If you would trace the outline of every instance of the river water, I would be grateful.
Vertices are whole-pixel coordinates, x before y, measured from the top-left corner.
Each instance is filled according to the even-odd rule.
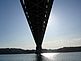
[[[10,54],[4,55],[0,55],[0,61],[81,61],[81,52],[72,52],[68,53],[42,53],[40,56],[35,54]]]

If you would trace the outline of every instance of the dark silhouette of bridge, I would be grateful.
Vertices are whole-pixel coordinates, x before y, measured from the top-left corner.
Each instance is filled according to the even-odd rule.
[[[39,54],[41,53],[42,48],[42,44],[45,32],[48,21],[51,9],[52,8],[53,0],[20,0],[22,7],[24,11],[26,17],[31,30],[33,36],[36,44],[36,53]]]

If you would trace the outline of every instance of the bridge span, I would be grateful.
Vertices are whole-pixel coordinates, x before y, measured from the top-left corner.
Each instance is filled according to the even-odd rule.
[[[20,2],[21,4],[26,17],[30,28],[36,44],[36,53],[39,54],[42,52],[42,44],[45,32],[48,21],[51,10],[52,6],[54,0],[20,0]]]

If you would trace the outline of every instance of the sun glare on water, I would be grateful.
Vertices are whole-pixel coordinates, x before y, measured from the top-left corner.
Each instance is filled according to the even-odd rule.
[[[60,53],[42,53],[43,56],[49,59],[53,59]]]

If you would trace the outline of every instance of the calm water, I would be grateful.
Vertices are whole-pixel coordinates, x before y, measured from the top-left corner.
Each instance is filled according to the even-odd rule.
[[[44,53],[40,56],[38,56],[35,54],[19,54],[5,55],[0,55],[0,61],[81,61],[81,52],[73,52],[71,53]]]

